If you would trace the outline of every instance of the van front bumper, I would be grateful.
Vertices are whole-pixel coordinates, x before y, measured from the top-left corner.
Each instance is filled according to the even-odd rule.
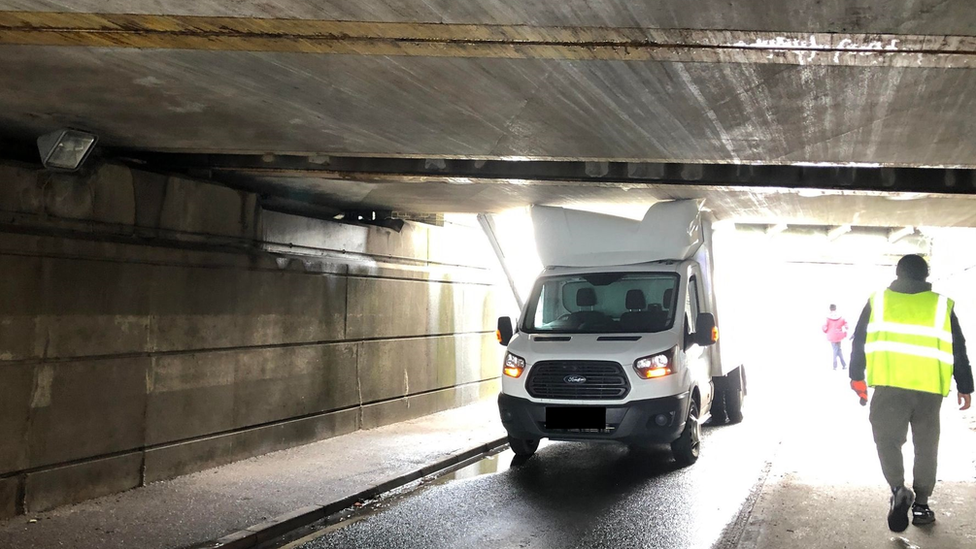
[[[504,394],[499,395],[498,402],[501,420],[510,437],[529,440],[546,438],[554,440],[608,440],[631,444],[646,444],[669,443],[678,438],[685,427],[690,400],[688,392],[677,395],[652,399],[631,401],[623,404],[613,404],[603,405],[563,403],[557,404],[538,403]],[[556,407],[597,407],[606,408],[606,429],[546,429],[546,409]]]

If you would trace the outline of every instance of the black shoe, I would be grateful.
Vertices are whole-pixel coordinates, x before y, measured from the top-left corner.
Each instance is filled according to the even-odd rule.
[[[912,524],[918,526],[930,524],[934,523],[936,520],[934,512],[929,507],[927,504],[920,504],[916,503],[912,505],[911,513],[912,511]]]
[[[912,491],[905,487],[900,487],[894,490],[890,502],[890,508],[887,519],[889,529],[894,532],[902,532],[906,530],[909,524],[909,511],[912,505],[914,498]]]

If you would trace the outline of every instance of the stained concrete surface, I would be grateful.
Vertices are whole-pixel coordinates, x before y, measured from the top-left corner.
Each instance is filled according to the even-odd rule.
[[[972,122],[974,71],[925,68],[793,66],[745,64],[357,56],[91,48],[1,46],[0,60],[10,84],[0,88],[0,98],[7,107],[1,117],[9,137],[35,135],[61,124],[79,124],[98,133],[106,146],[200,152],[237,151],[285,151],[339,154],[642,159],[669,162],[880,162],[898,165],[972,165],[973,146],[965,137]],[[112,81],[111,91],[96,83]]]
[[[328,503],[355,494],[371,486],[503,436],[494,401],[489,401],[373,430],[363,431],[154,484],[134,490],[43,513],[35,513],[0,522],[0,548],[72,548],[174,548],[207,541],[308,505]]]
[[[764,0],[746,0],[732,4],[722,0],[704,0],[691,7],[683,0],[667,0],[650,3],[630,3],[617,0],[568,0],[555,6],[543,0],[494,0],[470,4],[443,0],[331,0],[324,2],[313,0],[250,0],[231,2],[212,0],[189,3],[176,0],[1,0],[0,8],[5,10],[62,11],[109,13],[173,14],[243,17],[325,19],[361,21],[425,21],[437,23],[471,23],[679,28],[750,29],[771,31],[895,32],[972,35],[975,14],[966,0],[893,0],[877,2],[827,0],[819,2],[792,2],[777,4],[773,10]]]

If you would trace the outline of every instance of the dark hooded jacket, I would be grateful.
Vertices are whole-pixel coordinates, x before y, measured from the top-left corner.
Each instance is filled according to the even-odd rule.
[[[974,390],[974,382],[971,366],[966,351],[965,340],[954,310],[950,314],[954,364],[953,373],[958,392],[965,394],[971,394]],[[867,328],[871,313],[871,304],[870,299],[862,311],[853,334],[853,342],[849,372],[850,378],[854,381],[861,381],[865,379],[866,358],[864,349],[866,341]],[[914,280],[909,278],[897,278],[888,288],[894,292],[908,294],[914,294],[931,290],[931,284],[926,282]]]

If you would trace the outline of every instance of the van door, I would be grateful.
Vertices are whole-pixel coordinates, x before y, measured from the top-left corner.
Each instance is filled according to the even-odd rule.
[[[713,396],[712,386],[710,382],[710,359],[706,348],[691,341],[685,351],[688,366],[691,372],[693,381],[697,383],[701,396],[701,409],[702,413],[710,409]],[[699,313],[703,311],[701,277],[698,266],[691,266],[688,272],[688,288],[685,307],[686,315],[686,336],[696,331],[695,323]]]

